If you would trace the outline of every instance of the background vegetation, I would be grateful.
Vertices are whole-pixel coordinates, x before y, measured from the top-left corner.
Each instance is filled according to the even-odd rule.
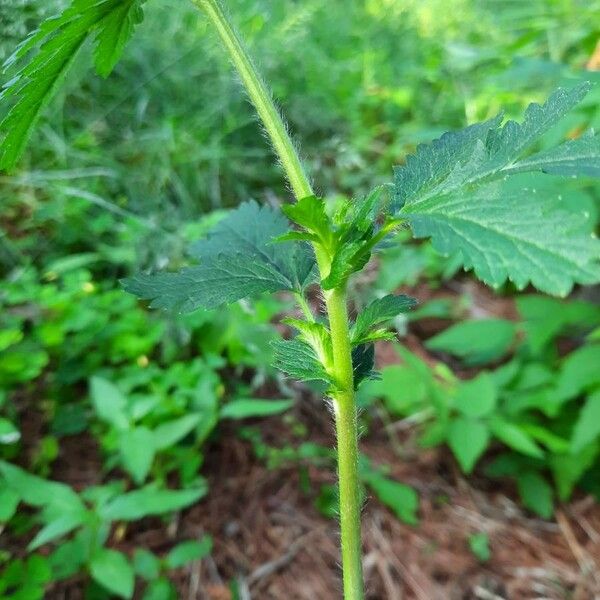
[[[1,522],[0,598],[61,598],[67,589],[94,598],[131,597],[134,589],[145,599],[182,597],[189,584],[176,576],[226,543],[204,531],[169,533],[181,509],[221,501],[211,487],[210,453],[239,442],[266,469],[298,469],[298,487],[309,499],[308,514],[335,514],[335,490],[313,474],[314,469],[333,472],[332,457],[309,426],[320,408],[305,390],[291,387],[270,368],[270,343],[278,334],[270,322],[290,304],[285,297],[183,316],[152,312],[119,289],[118,279],[140,270],[183,264],[187,247],[229,208],[250,197],[267,204],[286,201],[289,195],[254,116],[212,35],[196,10],[182,1],[148,1],[147,18],[108,81],[76,67],[60,97],[49,107],[18,173],[0,176],[0,518]],[[399,339],[378,357],[383,378],[361,389],[366,456],[377,457],[368,440],[384,438],[393,452],[382,463],[364,457],[363,484],[397,518],[417,528],[425,486],[415,474],[391,476],[412,451],[424,457],[431,447],[450,448],[458,466],[482,490],[502,484],[524,514],[552,520],[557,506],[574,498],[600,498],[600,314],[594,289],[577,289],[567,301],[502,288],[496,295],[480,287],[422,242],[387,251],[378,268],[357,284],[352,297],[357,306],[397,288],[422,300],[418,310],[395,324]],[[508,116],[519,115],[530,101],[542,101],[554,87],[584,80],[600,82],[600,2],[567,0],[419,1],[231,0],[232,9],[289,120],[317,189],[332,202],[391,180],[391,169],[421,142],[506,109]],[[0,58],[8,57],[19,39],[65,3],[36,0],[0,1]],[[581,106],[547,136],[546,144],[600,125],[600,88],[597,84]],[[223,589],[243,599],[247,567],[215,562]],[[483,563],[490,559],[489,531],[472,526],[464,537],[465,548]],[[598,214],[600,189],[584,179],[569,182],[590,214]],[[152,550],[135,533],[149,519],[158,519],[164,540]],[[568,581],[552,597],[567,597],[574,589]],[[72,476],[78,460],[89,466],[84,475]]]

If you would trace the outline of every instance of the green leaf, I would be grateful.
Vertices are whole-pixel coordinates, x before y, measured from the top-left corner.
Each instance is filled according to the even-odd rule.
[[[468,539],[470,550],[479,561],[486,562],[491,558],[491,554],[489,546],[489,538],[487,534],[482,532],[482,533],[471,534]]]
[[[419,500],[418,495],[412,487],[386,477],[379,473],[373,471],[366,475],[361,475],[364,481],[382,503],[389,507],[400,520],[411,525],[418,525],[418,520],[417,512],[419,505]]]
[[[103,18],[100,29],[96,37],[96,47],[94,53],[95,66],[97,71],[101,76],[106,77],[110,74],[119,60],[127,43],[131,37],[135,27],[143,21],[143,16],[142,4],[147,0],[122,0],[117,4],[113,3],[112,11]]]
[[[171,569],[175,569],[186,565],[191,562],[196,561],[209,555],[212,550],[213,545],[211,536],[206,535],[199,541],[189,541],[179,544],[168,553],[165,559],[166,566]]]
[[[570,90],[557,90],[543,106],[531,104],[521,125],[509,120],[502,128],[499,118],[444,136],[429,146],[421,146],[414,157],[409,157],[405,166],[397,168],[395,206],[399,218],[407,218],[416,237],[431,237],[434,247],[444,255],[460,254],[465,269],[473,268],[477,276],[495,288],[510,278],[519,289],[530,283],[548,293],[566,295],[575,283],[593,283],[600,279],[598,260],[600,243],[593,235],[593,222],[588,214],[562,199],[568,191],[543,175],[524,172],[546,170],[574,174],[598,175],[600,171],[595,164],[600,138],[595,137],[575,145],[568,143],[559,151],[562,172],[555,155],[529,162],[518,160],[549,128],[585,95],[590,85],[584,84]]]
[[[183,490],[161,490],[150,487],[146,487],[117,497],[99,509],[100,516],[107,521],[119,520],[130,521],[141,519],[147,516],[159,515],[180,510],[194,503],[204,496],[207,491],[205,487]]]
[[[161,577],[155,581],[151,582],[145,590],[142,600],[176,600],[177,594],[171,582],[165,577]]]
[[[310,283],[314,266],[314,259],[306,244],[294,242],[273,243],[273,239],[287,231],[288,223],[282,214],[268,207],[261,207],[254,202],[245,202],[210,230],[208,238],[196,243],[191,250],[192,255],[200,261],[199,265],[186,268],[177,273],[161,273],[153,275],[138,275],[122,281],[124,288],[139,297],[152,300],[151,307],[188,312],[201,308],[210,309],[250,296],[282,290],[298,291]]]
[[[587,302],[571,300],[567,302],[545,296],[532,294],[516,297],[516,303],[519,313],[524,320],[523,328],[527,337],[528,344],[534,353],[538,353],[561,332],[568,327],[580,329],[590,329],[600,321],[600,307]]]
[[[322,381],[329,384],[333,383],[332,379],[328,374],[318,359],[313,348],[307,343],[297,337],[291,340],[276,340],[271,344],[274,351],[274,361],[273,366],[277,369],[282,371],[291,377],[301,381]]]
[[[121,392],[114,384],[107,380],[97,376],[93,376],[90,381],[90,392],[93,405],[99,418],[119,429],[126,429],[129,425],[129,420],[126,414],[127,401],[125,397]]]
[[[22,501],[33,506],[52,506],[65,512],[70,511],[76,512],[84,509],[83,503],[75,491],[65,484],[48,480],[32,475],[20,468],[7,462],[0,461],[0,473],[4,479],[4,484],[19,496]]]
[[[478,365],[494,361],[503,357],[509,350],[514,340],[516,331],[514,323],[500,319],[466,321],[452,326],[426,341],[427,349],[448,353],[461,358],[469,365]]]
[[[256,417],[262,417],[280,414],[288,410],[293,404],[293,400],[272,400],[250,399],[239,399],[226,403],[221,410],[221,418],[238,419],[242,419]]]
[[[546,173],[564,176],[579,176],[600,177],[600,138],[591,131],[576,139],[567,141],[557,147],[537,153],[520,161],[511,168],[504,170],[510,172],[539,170]]]
[[[301,199],[294,204],[283,204],[281,207],[282,211],[290,220],[299,225],[308,231],[316,234],[319,240],[327,247],[331,240],[332,225],[325,209],[325,202],[313,195]]]
[[[498,391],[492,379],[489,374],[485,372],[468,381],[462,382],[457,386],[454,402],[456,409],[466,416],[475,418],[485,416],[491,413],[496,406],[498,397]]]
[[[583,346],[571,353],[564,359],[558,376],[555,393],[556,400],[562,402],[575,398],[588,389],[600,385],[600,370],[598,366],[600,363],[600,344],[596,343]]]
[[[552,488],[544,478],[539,474],[533,471],[517,474],[517,482],[519,493],[524,505],[529,509],[543,518],[547,519],[552,516],[554,508]]]
[[[292,318],[287,318],[282,321],[295,328],[299,333],[298,338],[311,346],[315,353],[317,359],[329,373],[333,368],[333,352],[330,332],[322,323],[305,321]]]
[[[525,455],[537,458],[544,458],[544,451],[537,445],[527,433],[518,426],[499,417],[495,417],[490,422],[490,428],[494,436],[511,448]]]
[[[144,482],[150,470],[155,455],[154,434],[144,426],[140,426],[133,429],[121,432],[119,439],[119,448],[123,465],[127,471],[138,485]]]
[[[142,20],[142,5],[144,0],[74,0],[59,16],[48,19],[21,44],[6,64],[7,70],[11,70],[14,65],[20,63],[34,48],[39,47],[37,53],[22,67],[13,72],[13,77],[0,94],[0,98],[15,96],[17,100],[0,125],[0,130],[6,134],[0,149],[0,170],[10,170],[17,162],[32,131],[42,112],[64,79],[65,75],[85,41],[92,36],[96,45],[94,55],[97,71],[104,76],[108,75],[118,60],[136,24]]]
[[[351,338],[353,344],[358,344],[368,333],[371,328],[395,317],[399,314],[407,312],[416,306],[416,302],[413,298],[403,295],[387,295],[372,302],[357,316],[356,320],[351,329]]]
[[[336,251],[332,259],[330,270],[327,276],[321,282],[321,287],[325,290],[327,290],[342,286],[347,280],[351,274],[360,270],[364,267],[370,258],[370,251],[365,250],[366,246],[364,241],[343,243]]]
[[[93,557],[90,563],[90,573],[93,579],[103,587],[112,593],[122,598],[128,599],[132,597],[134,589],[135,577],[133,569],[124,554],[114,550],[101,548]]]
[[[15,443],[20,439],[21,435],[19,431],[15,426],[15,425],[8,420],[4,418],[0,417],[0,444],[11,444]]]
[[[27,547],[28,551],[32,551],[59,537],[66,535],[82,524],[83,524],[87,515],[86,511],[71,513],[67,513],[52,521],[38,532],[38,533]]]
[[[20,501],[20,495],[15,491],[7,487],[3,481],[0,481],[0,523],[6,523],[13,517]]]
[[[161,561],[151,552],[143,548],[139,548],[135,550],[133,557],[133,566],[135,574],[148,581],[152,581],[159,577],[161,569]]]
[[[174,445],[190,433],[200,421],[201,414],[190,414],[174,420],[163,423],[158,426],[153,430],[154,448],[157,450],[162,450],[170,447]]]
[[[567,501],[570,497],[575,486],[584,474],[589,469],[593,466],[595,461],[599,454],[600,448],[599,444],[589,444],[582,450],[576,453],[566,454],[558,454],[549,457],[549,463],[556,486],[560,501]]]
[[[473,469],[477,461],[486,449],[488,445],[490,436],[489,431],[485,424],[475,420],[465,417],[459,417],[451,422],[448,432],[448,442],[462,469],[466,473],[470,473]]]
[[[571,441],[571,448],[573,453],[578,453],[586,446],[591,443],[598,440],[600,436],[600,389],[598,389],[587,398],[576,422]]]

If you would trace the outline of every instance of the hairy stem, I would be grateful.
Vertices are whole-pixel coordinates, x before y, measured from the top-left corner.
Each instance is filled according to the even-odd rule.
[[[338,470],[340,494],[340,514],[344,596],[346,600],[364,600],[362,571],[360,513],[360,491],[358,475],[357,420],[354,392],[354,382],[345,286],[325,292],[325,300],[331,333],[334,359],[334,376],[340,387],[333,399],[335,407],[338,448]],[[218,0],[191,0],[194,4],[204,11],[217,31],[268,133],[297,200],[313,194],[312,188],[280,114],[274,104],[270,92],[255,67],[238,33],[226,14]],[[318,243],[314,248],[321,279],[328,275],[330,268],[330,258]],[[308,319],[313,316],[303,297],[299,302]]]
[[[295,196],[299,199],[312,195],[313,191],[283,120],[273,101],[268,89],[253,63],[237,31],[228,18],[223,8],[218,0],[192,0],[193,3],[205,12],[219,35],[231,59],[241,78],[245,88],[259,116],[265,127],[289,181]]]
[[[346,293],[344,288],[337,288],[326,294],[326,304],[329,317],[334,360],[334,377],[340,388],[333,399],[336,419],[341,540],[344,592],[345,600],[363,600],[363,588],[361,548],[360,487],[358,475],[358,443],[357,414],[354,393],[354,378],[352,362],[347,309]]]

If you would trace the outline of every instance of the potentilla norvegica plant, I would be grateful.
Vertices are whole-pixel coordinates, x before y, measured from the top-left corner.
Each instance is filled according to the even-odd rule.
[[[541,152],[532,151],[541,136],[584,97],[590,85],[583,83],[555,91],[543,105],[530,104],[521,123],[503,120],[502,115],[443,136],[428,145],[422,145],[395,172],[391,195],[384,187],[331,211],[314,190],[286,127],[238,32],[218,0],[192,0],[208,19],[221,40],[269,136],[296,200],[278,210],[246,201],[190,249],[196,264],[177,273],[143,274],[124,281],[125,290],[152,301],[153,307],[184,311],[212,308],[265,292],[288,291],[295,295],[304,318],[284,319],[297,333],[294,338],[275,342],[276,366],[295,379],[322,382],[334,412],[337,437],[342,559],[345,599],[356,600],[364,598],[361,562],[360,505],[355,391],[362,381],[373,376],[375,341],[389,337],[384,323],[413,306],[413,298],[390,295],[377,299],[351,320],[347,300],[348,279],[365,267],[384,242],[394,244],[394,233],[408,226],[416,238],[431,238],[434,247],[445,255],[459,256],[463,266],[489,285],[499,286],[509,279],[520,289],[531,283],[543,292],[565,296],[575,283],[590,284],[600,280],[599,245],[589,216],[571,202],[559,176],[600,176],[600,139],[591,132]],[[144,0],[75,0],[58,16],[46,21],[17,48],[6,65],[11,77],[2,94],[5,102],[14,101],[1,126],[4,136],[1,148],[0,169],[9,170],[15,166],[35,123],[84,43],[91,38],[97,72],[104,77],[112,71],[136,25],[142,21]],[[316,287],[323,301],[324,313],[317,315],[306,294]]]

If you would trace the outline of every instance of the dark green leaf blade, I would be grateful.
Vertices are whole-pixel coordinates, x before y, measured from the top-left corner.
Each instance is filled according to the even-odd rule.
[[[592,132],[577,139],[568,141],[554,148],[534,154],[516,163],[504,172],[514,173],[526,171],[539,170],[545,173],[566,176],[577,176],[600,177],[600,136]]]
[[[358,315],[354,324],[351,330],[351,338],[354,343],[359,343],[363,337],[373,326],[378,325],[395,317],[400,314],[408,311],[416,306],[416,300],[406,295],[387,295],[372,302]]]
[[[202,265],[186,268],[178,273],[161,273],[154,275],[138,275],[121,281],[125,290],[141,298],[152,300],[150,307],[186,312],[190,312],[199,308],[210,309],[248,297],[264,293],[294,288],[292,283],[268,264],[257,262],[253,256],[241,254],[219,256]]]
[[[541,291],[562,296],[567,295],[574,283],[591,284],[600,279],[598,260],[600,253],[600,243],[592,233],[592,221],[584,211],[569,210],[558,190],[549,189],[540,176],[528,174],[482,185],[465,197],[462,193],[435,196],[426,201],[405,206],[401,213],[410,221],[415,237],[431,237],[434,247],[445,256],[460,252],[464,268],[473,270],[482,281],[496,288],[510,278],[520,290],[530,282]]]
[[[254,257],[256,261],[266,265],[278,272],[296,287],[302,288],[310,282],[314,267],[314,258],[307,243],[289,241],[275,242],[274,239],[289,233],[289,223],[281,212],[266,205],[261,206],[252,200],[241,204],[224,219],[216,224],[209,233],[206,239],[201,240],[192,245],[190,252],[193,257],[201,261],[208,261],[222,255],[241,254]]]
[[[274,351],[274,367],[282,371],[291,377],[301,381],[322,381],[331,385],[333,381],[317,358],[314,350],[309,344],[297,338],[290,340],[277,340],[272,343]]]
[[[420,147],[415,155],[395,171],[395,208],[397,216],[408,220],[416,237],[431,237],[435,248],[445,255],[460,254],[465,268],[474,270],[478,277],[492,286],[498,286],[510,278],[520,289],[529,283],[550,294],[566,295],[575,283],[589,284],[600,280],[599,245],[592,232],[592,224],[584,209],[577,210],[570,195],[541,173],[600,176],[599,152],[597,137],[585,136],[529,158],[521,158],[553,124],[585,96],[591,85],[583,83],[570,89],[557,89],[543,105],[531,104],[527,109],[522,124],[510,120],[501,128],[499,118],[442,137],[428,146]]]

